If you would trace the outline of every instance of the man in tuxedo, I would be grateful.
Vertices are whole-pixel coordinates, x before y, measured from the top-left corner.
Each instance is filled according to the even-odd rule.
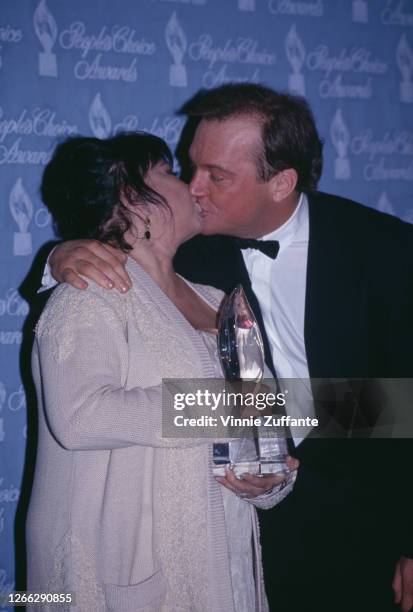
[[[190,190],[202,210],[203,234],[183,246],[175,257],[176,269],[190,280],[213,285],[228,291],[242,281],[263,332],[267,363],[282,378],[363,380],[412,377],[411,348],[413,344],[413,228],[399,220],[344,199],[315,191],[322,169],[322,148],[311,111],[304,100],[257,85],[225,85],[193,99],[184,110],[199,121],[189,153],[193,168]],[[353,415],[345,439],[311,437],[296,442],[294,453],[302,462],[294,491],[282,504],[260,516],[266,588],[272,610],[281,612],[388,611],[394,609],[394,598],[406,612],[413,606],[413,547],[410,492],[410,451],[407,439],[361,439],[353,426],[370,401],[360,389],[349,397],[340,422]],[[124,257],[106,245],[77,241],[59,246],[51,258],[53,276],[83,289],[86,285],[79,273],[105,286],[128,290],[128,280],[123,268]],[[222,484],[239,493],[259,494],[258,481],[253,477],[245,480],[227,479]],[[258,240],[279,242],[279,256],[274,260]]]

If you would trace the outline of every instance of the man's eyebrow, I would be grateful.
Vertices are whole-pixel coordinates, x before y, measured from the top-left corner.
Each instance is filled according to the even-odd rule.
[[[202,167],[208,170],[216,171],[224,173],[230,176],[234,176],[236,174],[235,173],[226,168],[216,164],[203,164]]]

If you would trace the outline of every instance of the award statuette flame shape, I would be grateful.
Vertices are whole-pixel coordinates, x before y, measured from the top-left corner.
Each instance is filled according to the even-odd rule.
[[[350,142],[350,134],[342,116],[341,110],[338,108],[331,123],[330,130],[331,139],[338,155],[338,156],[335,160],[335,179],[347,180],[351,178],[351,170],[349,160],[347,157],[347,152]]]
[[[289,91],[293,92],[302,96],[305,96],[305,85],[304,78],[300,71],[303,65],[306,55],[304,46],[300,37],[298,36],[295,24],[293,24],[290,29],[285,42],[285,50],[288,61],[293,70],[293,73],[289,75],[289,80],[288,87]]]
[[[32,238],[31,233],[27,231],[33,215],[33,206],[30,198],[23,185],[21,177],[19,177],[16,182],[10,193],[9,202],[9,206],[11,214],[20,231],[14,233],[13,248],[13,254],[17,256],[24,256],[32,254]]]
[[[364,23],[368,23],[368,6],[366,0],[353,0],[352,9],[352,14],[353,22]]]
[[[91,104],[89,111],[89,123],[92,131],[95,137],[101,139],[106,139],[111,135],[112,123],[110,115],[103,103],[100,93],[97,93]]]
[[[51,51],[56,41],[58,32],[56,21],[46,5],[46,0],[40,0],[39,4],[36,9],[33,16],[33,21],[35,32],[43,48],[43,52],[39,52],[39,73],[41,76],[58,77],[56,55]]]
[[[218,352],[225,377],[228,382],[248,381],[255,385],[254,393],[259,390],[264,373],[264,351],[262,338],[257,322],[241,285],[237,285],[225,301],[220,313],[218,328]],[[287,471],[285,460],[288,453],[284,430],[275,426],[263,425],[251,427],[247,426],[244,431],[240,430],[241,436],[233,441],[222,443],[215,443],[213,449],[214,475],[224,475],[226,467],[232,466],[236,475],[244,473],[263,474]]]
[[[400,101],[406,103],[413,103],[413,84],[412,80],[413,68],[413,52],[408,42],[405,34],[403,34],[400,39],[396,52],[396,60],[400,71],[402,75],[402,80],[400,84]]]
[[[174,63],[170,65],[170,85],[177,87],[187,87],[187,74],[185,65],[182,64],[187,47],[187,41],[185,33],[180,23],[179,22],[175,10],[167,24],[165,31],[165,38],[168,49],[173,59]]]

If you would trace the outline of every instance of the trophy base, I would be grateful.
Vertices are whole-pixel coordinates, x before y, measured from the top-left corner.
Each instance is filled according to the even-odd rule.
[[[349,180],[351,177],[351,172],[349,160],[346,158],[337,158],[335,161],[335,178],[341,180]]]
[[[170,65],[170,85],[177,87],[187,87],[187,76],[186,67],[183,65]]]
[[[354,0],[353,5],[352,16],[353,22],[360,23],[368,23],[368,7],[365,1],[358,0]]]
[[[284,462],[261,462],[255,461],[253,462],[243,462],[219,464],[214,463],[212,471],[213,471],[214,476],[224,476],[227,469],[231,468],[236,476],[239,477],[246,473],[259,476],[262,476],[270,474],[286,474],[289,472],[288,468]]]
[[[400,86],[400,101],[406,103],[412,103],[413,101],[413,84],[410,82],[402,82]]]
[[[16,256],[24,256],[32,254],[32,235],[28,232],[15,232],[13,242],[13,254]]]
[[[298,94],[302,96],[305,96],[305,83],[303,75],[298,73],[296,74],[290,74],[289,79],[289,83],[288,87],[291,92]]]
[[[285,462],[288,455],[287,441],[285,435],[277,435],[274,431],[272,435],[267,435],[265,431],[261,431],[257,439],[247,438],[240,439],[227,443],[214,443],[213,448],[213,474],[216,476],[225,476],[226,469],[231,468],[237,477],[247,473],[262,476],[266,474],[288,473],[288,468]]]
[[[57,66],[56,55],[52,53],[48,53],[40,52],[39,55],[39,72],[40,76],[54,77],[58,76]]]

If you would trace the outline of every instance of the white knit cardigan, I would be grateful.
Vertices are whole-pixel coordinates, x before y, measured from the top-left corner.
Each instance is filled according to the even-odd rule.
[[[234,612],[221,486],[213,478],[210,465],[211,440],[170,440],[162,437],[162,378],[208,378],[214,375],[213,363],[202,338],[150,277],[130,258],[127,267],[134,285],[126,295],[106,291],[91,283],[88,290],[80,291],[61,284],[53,293],[38,324],[32,362],[39,403],[39,439],[35,478],[27,521],[28,590],[37,592],[70,591],[75,592],[76,604],[70,611],[163,612]],[[194,285],[195,290],[216,309],[223,295],[215,289]],[[291,484],[265,501],[262,506],[273,505],[289,492]],[[260,588],[258,609],[267,610],[259,561]],[[182,576],[186,577],[187,589],[182,589]]]

